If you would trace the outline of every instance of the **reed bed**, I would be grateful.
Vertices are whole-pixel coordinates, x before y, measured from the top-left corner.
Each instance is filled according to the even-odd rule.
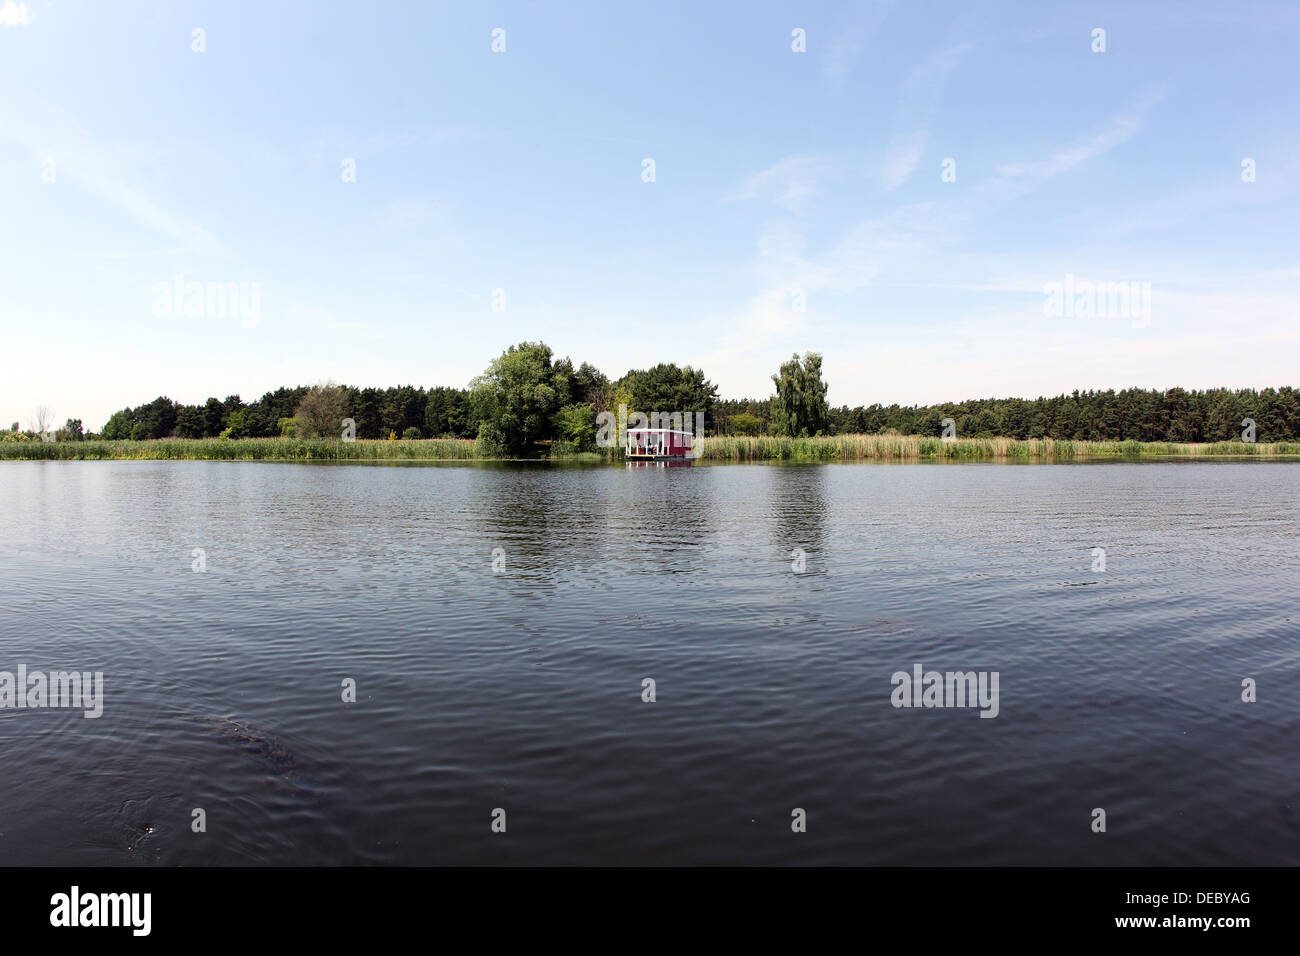
[[[805,461],[882,460],[907,461],[935,460],[1042,461],[1099,460],[1132,458],[1249,456],[1254,457],[1300,456],[1300,442],[1248,443],[1237,442],[1189,443],[1121,441],[1076,441],[1047,439],[963,438],[948,441],[933,437],[892,434],[857,434],[798,438],[765,436],[714,436],[696,440],[698,455],[703,460],[740,461],[778,460]]]
[[[988,438],[960,438],[948,441],[932,437],[891,434],[860,434],[795,438],[767,436],[718,436],[695,439],[700,459],[710,461],[1036,461],[1040,462],[1154,458],[1275,457],[1300,456],[1300,442],[1264,443],[1221,442],[1195,443]],[[325,439],[255,438],[235,440],[205,439],[163,439],[148,441],[0,442],[0,459],[59,460],[214,460],[327,461],[483,460],[474,441],[457,439],[340,441]],[[621,460],[620,449],[602,449],[602,455],[554,455],[559,460]]]
[[[161,439],[148,441],[0,442],[0,459],[66,460],[245,460],[292,461],[466,460],[478,458],[475,441],[454,439],[408,440],[359,440],[348,442],[326,439],[249,438],[236,440],[206,439]]]

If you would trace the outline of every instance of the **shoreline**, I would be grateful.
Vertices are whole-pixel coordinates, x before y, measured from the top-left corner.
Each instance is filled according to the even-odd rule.
[[[959,438],[950,440],[921,436],[891,435],[839,435],[809,438],[716,436],[699,439],[701,453],[693,462],[724,463],[769,462],[813,463],[846,462],[960,462],[1055,463],[1103,461],[1216,460],[1300,460],[1300,442],[1257,443],[1233,442],[1195,443],[989,438]],[[396,463],[411,462],[547,462],[587,464],[623,464],[620,450],[522,458],[480,455],[475,442],[467,439],[359,440],[347,442],[318,439],[253,438],[232,440],[167,438],[143,441],[122,440],[0,442],[0,460],[163,460]]]

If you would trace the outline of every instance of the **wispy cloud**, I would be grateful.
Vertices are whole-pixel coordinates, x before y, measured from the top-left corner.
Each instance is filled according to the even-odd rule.
[[[1107,125],[1090,137],[1060,150],[1041,160],[1005,164],[999,167],[999,174],[1008,179],[1040,181],[1072,170],[1128,141],[1142,129],[1145,113],[1155,100],[1149,96],[1131,110],[1112,118]]]
[[[220,242],[203,227],[175,216],[163,209],[141,191],[94,168],[93,164],[84,162],[82,157],[73,156],[71,163],[61,163],[60,170],[84,188],[102,200],[117,207],[139,223],[180,244],[186,251],[196,254],[214,254],[224,251]]]
[[[826,179],[836,171],[836,163],[829,158],[811,155],[796,155],[782,159],[770,167],[752,176],[734,193],[727,198],[741,201],[762,200],[774,203],[791,212],[799,212],[807,201],[819,194]]]
[[[1128,205],[1125,212],[1106,219],[1098,226],[1111,236],[1126,236],[1174,231],[1190,222],[1204,221],[1208,216],[1242,210],[1253,207],[1266,209],[1275,204],[1291,199],[1296,193],[1297,163],[1284,155],[1269,163],[1269,176],[1261,182],[1246,184],[1241,181],[1235,168],[1226,170],[1226,175],[1183,188],[1169,195]],[[1080,213],[1071,218],[1081,222],[1096,219]]]
[[[858,11],[858,21],[837,27],[826,46],[820,64],[823,77],[832,88],[838,90],[843,88],[850,74],[893,6],[893,0],[875,0],[862,6]],[[810,38],[810,43],[817,43],[816,35]]]
[[[810,252],[804,227],[796,221],[767,225],[759,238],[756,271],[761,290],[721,324],[728,332],[709,360],[725,368],[740,368],[748,357],[814,331],[826,295],[844,296],[865,290],[884,275],[907,281],[916,273],[928,284],[962,288],[962,283],[943,282],[933,263],[960,243],[975,222],[995,208],[1024,195],[1052,176],[1063,174],[1131,138],[1141,127],[1141,117],[1152,100],[1146,99],[1132,109],[1116,116],[1096,135],[1040,160],[1003,166],[1000,173],[949,199],[905,204],[889,212],[860,221],[817,252]],[[794,155],[751,178],[742,193],[756,197],[792,195],[804,199],[811,189],[812,157]],[[918,87],[932,88],[938,77],[949,73],[966,51],[955,45],[935,55],[916,73]],[[1043,280],[1021,275],[1005,291],[1042,293]],[[799,297],[807,304],[807,312],[794,308]]]
[[[951,73],[961,62],[970,48],[969,42],[957,42],[945,46],[929,56],[911,72],[904,84],[891,135],[881,170],[882,181],[886,188],[895,188],[908,180],[921,160],[939,104]]]
[[[84,132],[64,129],[33,127],[21,117],[0,109],[0,133],[26,149],[40,162],[51,159],[55,162],[59,180],[68,180],[102,201],[116,207],[141,225],[180,245],[182,251],[197,254],[213,254],[225,251],[221,243],[206,229],[166,210],[142,191],[114,173],[120,150],[95,143]]]

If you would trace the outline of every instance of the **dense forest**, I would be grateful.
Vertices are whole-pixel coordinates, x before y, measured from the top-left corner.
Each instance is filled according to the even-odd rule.
[[[248,403],[236,394],[187,406],[164,396],[112,414],[100,435],[85,433],[79,420],[70,419],[54,434],[58,440],[308,436],[338,436],[343,419],[353,420],[357,439],[470,437],[504,452],[526,452],[540,442],[561,443],[577,452],[593,447],[597,414],[624,405],[634,411],[704,412],[707,433],[721,435],[814,435],[896,433],[939,437],[946,418],[953,419],[957,436],[1191,442],[1240,439],[1246,419],[1253,420],[1258,442],[1300,440],[1300,394],[1292,387],[1249,389],[1077,391],[1056,397],[978,399],[927,406],[829,406],[819,355],[794,356],[772,376],[776,394],[762,399],[721,399],[701,370],[667,363],[627,373],[615,381],[586,362],[575,368],[570,358],[555,359],[547,345],[528,342],[509,348],[465,388],[402,386],[383,388],[328,384],[277,388]],[[11,436],[36,435],[12,425]]]
[[[989,398],[927,406],[880,405],[828,408],[826,434],[868,434],[884,432],[932,436],[942,434],[942,418],[953,418],[958,437],[988,437],[1199,442],[1240,439],[1245,418],[1254,420],[1257,441],[1292,441],[1300,439],[1300,391],[1286,386],[1262,389],[1152,390],[1137,388],[1099,391],[1091,390],[1044,398]],[[721,434],[767,434],[769,400],[725,400],[718,402],[711,425]]]

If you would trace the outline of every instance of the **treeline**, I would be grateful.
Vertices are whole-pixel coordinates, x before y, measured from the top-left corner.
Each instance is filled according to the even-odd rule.
[[[357,437],[386,438],[395,433],[397,437],[475,437],[478,423],[467,423],[462,413],[466,389],[401,386],[382,389],[328,385],[280,388],[248,403],[237,394],[220,399],[213,396],[200,405],[179,404],[164,396],[140,406],[116,411],[109,419],[99,437],[109,440],[131,439],[142,440],[169,437],[192,438],[259,438],[291,435],[304,429],[295,420],[308,397],[324,392],[337,396],[338,416],[330,415],[329,433],[340,432],[340,421],[347,416],[355,419]]]
[[[145,440],[170,437],[193,438],[341,437],[343,421],[350,418],[356,439],[477,438],[487,451],[518,454],[533,451],[538,443],[554,443],[567,452],[594,450],[597,413],[625,404],[631,408],[704,413],[710,419],[717,399],[717,388],[693,367],[664,363],[647,369],[631,370],[615,381],[587,362],[575,367],[570,358],[555,359],[550,348],[542,343],[522,343],[508,349],[466,388],[401,386],[375,389],[333,384],[279,388],[247,403],[238,394],[186,406],[165,396],[114,412],[99,435],[78,433],[76,437]]]
[[[350,419],[356,439],[476,438],[483,454],[531,455],[543,445],[560,454],[595,450],[597,414],[624,406],[631,412],[705,413],[706,434],[796,436],[893,433],[939,437],[951,418],[957,437],[1105,441],[1215,442],[1240,438],[1250,418],[1258,442],[1300,441],[1300,396],[1292,387],[1253,389],[1076,391],[1055,397],[982,399],[928,406],[829,406],[819,355],[792,356],[772,377],[775,395],[761,399],[723,400],[701,370],[666,362],[612,379],[592,365],[554,357],[550,348],[541,342],[525,342],[507,349],[465,388],[401,386],[380,388],[327,384],[279,388],[247,403],[238,394],[186,406],[165,396],[114,412],[99,435],[83,432],[80,420],[71,419],[55,433],[42,425],[19,433],[17,423],[0,439],[29,440],[41,433],[56,440],[194,438],[342,437]]]
[[[1171,442],[1209,442],[1241,439],[1244,419],[1253,419],[1258,442],[1300,441],[1300,392],[1290,386],[1262,389],[1154,390],[1140,389],[1075,391],[1058,397],[983,399],[927,406],[880,405],[828,407],[824,434],[871,434],[895,432],[907,435],[941,436],[944,417],[953,419],[957,436],[975,438],[1166,441]],[[712,425],[719,434],[781,434],[771,427],[771,400],[719,400]]]

